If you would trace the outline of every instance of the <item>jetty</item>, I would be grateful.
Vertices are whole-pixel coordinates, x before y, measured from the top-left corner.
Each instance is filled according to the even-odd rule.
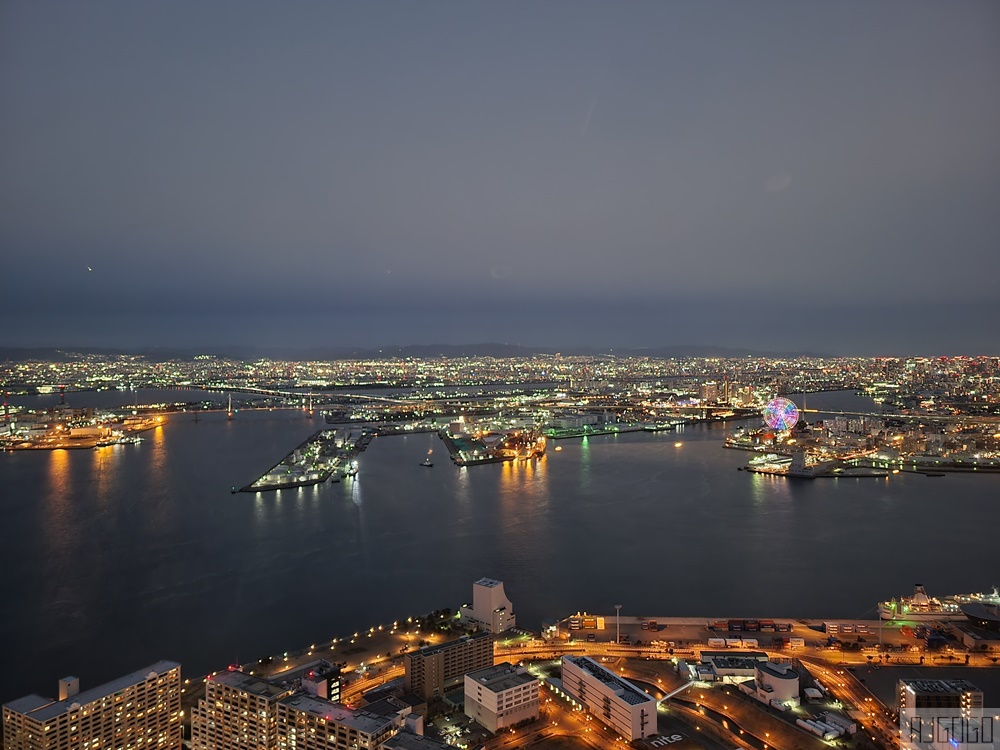
[[[254,482],[241,488],[239,492],[257,492],[316,485],[326,481],[339,469],[343,460],[339,455],[341,450],[336,441],[336,430],[323,430],[318,431],[305,440]]]

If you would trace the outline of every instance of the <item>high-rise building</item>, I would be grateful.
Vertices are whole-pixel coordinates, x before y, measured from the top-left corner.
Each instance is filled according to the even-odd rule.
[[[490,666],[494,663],[494,637],[492,633],[478,633],[439,645],[429,646],[404,656],[405,671],[404,686],[405,691],[414,693],[426,699],[442,696],[447,689],[461,684],[466,673]]]
[[[501,664],[465,674],[464,696],[464,713],[492,733],[523,721],[537,718],[539,714],[539,681],[527,673],[525,669],[505,662]]]
[[[238,671],[226,671],[210,677],[206,683],[206,695],[192,711],[191,726],[191,750],[220,750],[224,748],[237,748],[249,750],[273,750],[278,747],[276,725],[277,701],[294,692],[294,687],[275,684],[267,680]]]
[[[339,671],[326,661],[320,660],[268,677],[255,676],[239,671],[222,672],[209,678],[206,684],[206,695],[192,712],[191,750],[349,750],[373,750],[404,723],[399,713],[380,714],[367,709],[353,710],[326,697],[332,694],[339,695]]]
[[[474,583],[472,605],[463,605],[460,611],[461,619],[463,623],[474,626],[491,633],[497,634],[516,626],[516,618],[511,601],[506,596],[503,582],[494,579],[483,577]]]
[[[965,745],[976,736],[980,745],[988,735],[992,740],[992,717],[984,716],[982,691],[965,679],[946,680],[930,679],[901,679],[897,684],[901,728],[900,743],[901,750],[948,750]]]
[[[61,679],[58,701],[33,694],[3,705],[3,747],[7,750],[88,750],[106,748],[120,750],[155,748],[159,750],[181,750],[181,689],[180,664],[170,661],[162,661],[89,690],[80,692],[78,678]]]
[[[352,709],[342,704],[331,702],[306,693],[299,692],[281,699],[277,705],[277,736],[279,750],[375,750],[387,739],[398,731],[402,723],[398,717],[379,714],[361,709]]]
[[[719,399],[719,392],[718,383],[715,381],[707,381],[699,385],[699,397],[702,402],[711,403],[716,403]]]
[[[947,680],[925,679],[900,679],[897,684],[897,691],[900,711],[911,709],[937,708],[975,711],[983,709],[983,693],[972,683],[963,679]]]
[[[562,690],[586,707],[589,712],[609,725],[629,742],[657,733],[657,703],[655,699],[631,683],[619,677],[587,656],[562,656]]]

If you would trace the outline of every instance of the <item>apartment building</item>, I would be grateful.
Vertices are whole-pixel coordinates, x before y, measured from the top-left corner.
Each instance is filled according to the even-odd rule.
[[[657,703],[655,699],[631,683],[619,677],[590,658],[583,656],[562,656],[562,690],[586,707],[591,714],[605,722],[629,742],[657,733]]]
[[[528,674],[526,670],[508,663],[503,663],[466,674],[464,688],[464,713],[489,731],[494,733],[504,728],[539,717],[539,684],[537,679]]]
[[[404,686],[405,691],[414,693],[426,699],[442,696],[447,689],[461,685],[466,673],[492,666],[494,659],[494,637],[492,633],[485,632],[463,637],[457,640],[438,645],[430,646],[405,655],[404,660],[405,671]]]
[[[181,750],[181,664],[170,661],[161,661],[89,690],[79,692],[79,679],[71,677],[61,680],[58,700],[32,694],[3,705],[3,747],[7,750],[88,750],[94,748],[129,750],[150,747],[160,750]]]

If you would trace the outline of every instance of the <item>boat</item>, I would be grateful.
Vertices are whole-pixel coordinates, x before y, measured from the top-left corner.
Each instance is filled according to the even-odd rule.
[[[427,455],[425,459],[421,463],[420,461],[420,466],[431,468],[434,464],[431,460],[431,456],[432,450],[429,450]]]
[[[1000,605],[1000,593],[995,586],[990,593],[981,593],[959,594],[938,598],[929,596],[923,585],[917,584],[912,596],[879,603],[879,615],[882,620],[923,621],[946,620],[962,620],[965,616],[962,611],[962,607],[969,604]]]
[[[753,466],[760,466],[764,465],[775,466],[786,466],[790,464],[792,460],[791,456],[772,453],[754,457],[748,460],[748,465]]]
[[[815,466],[806,464],[805,454],[799,450],[790,457],[771,453],[750,460],[744,470],[752,473],[765,474],[803,479],[813,479],[818,475]]]
[[[858,466],[856,467],[848,466],[846,467],[837,467],[829,471],[827,476],[845,478],[882,478],[890,476],[890,471],[872,467],[871,468]]]

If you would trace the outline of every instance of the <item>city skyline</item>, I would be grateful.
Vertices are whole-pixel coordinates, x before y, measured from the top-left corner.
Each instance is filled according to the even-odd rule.
[[[993,4],[841,4],[823,7],[562,3],[485,6],[299,5],[294,12],[260,3],[143,7],[113,2],[84,6],[54,3],[9,4],[2,10],[0,233],[9,283],[0,311],[8,321],[0,342],[9,346],[216,346],[229,345],[365,347],[495,341],[534,347],[623,347],[705,345],[766,351],[817,351],[831,354],[990,353],[1000,306],[997,206],[1000,201],[1000,46],[994,33],[1000,12]]]

